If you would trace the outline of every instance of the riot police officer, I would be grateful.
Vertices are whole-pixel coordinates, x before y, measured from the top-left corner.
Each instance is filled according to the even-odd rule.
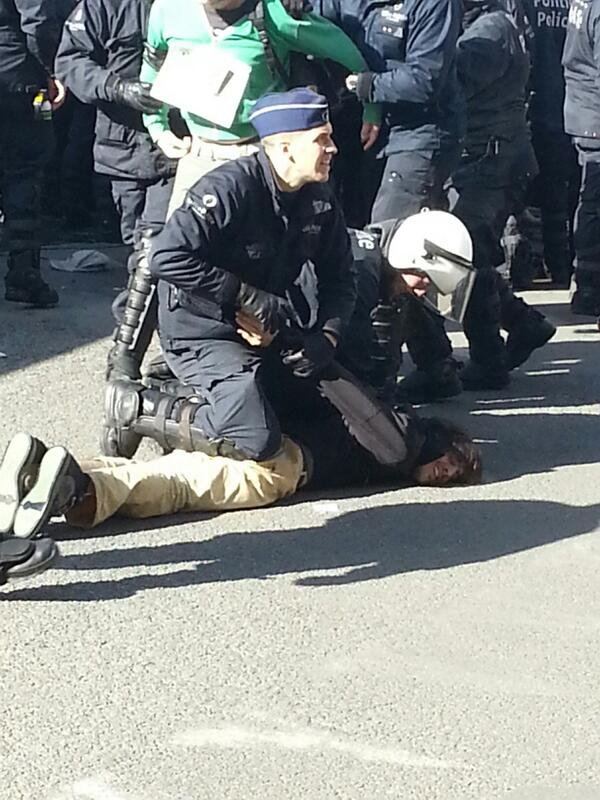
[[[65,98],[62,88],[53,77],[53,61],[59,34],[51,0],[0,0],[0,101],[3,111],[0,115],[0,138],[2,199],[8,248],[8,272],[5,279],[6,300],[45,308],[57,305],[58,295],[40,276],[40,200],[42,173],[52,145],[51,111]]]
[[[575,270],[576,290],[572,298],[571,306],[573,313],[594,316],[600,314],[600,220],[598,216],[598,207],[600,200],[600,105],[598,97],[598,74],[600,67],[598,56],[600,45],[600,2],[596,0],[574,0],[570,7],[563,58],[566,89],[564,112],[565,130],[573,139],[582,169],[581,185],[574,226]]]
[[[460,31],[461,9],[459,0],[409,0],[405,2],[376,4],[361,0],[318,0],[316,10],[340,26],[355,42],[367,60],[370,69],[347,77],[347,85],[362,101],[382,102],[384,111],[384,128],[379,140],[378,159],[369,165],[372,185],[370,189],[371,222],[404,219],[425,207],[436,209],[447,208],[444,184],[458,158],[465,124],[463,101],[455,70],[455,46]],[[417,369],[406,379],[404,397],[415,402],[453,396],[461,392],[449,340],[438,318],[421,319],[420,329],[425,337],[420,343]]]
[[[537,312],[515,296],[494,269],[496,248],[517,187],[525,192],[529,180],[537,171],[526,116],[526,92],[529,76],[529,58],[523,39],[510,16],[496,0],[465,0],[464,31],[457,44],[457,70],[467,101],[467,136],[461,162],[452,175],[451,208],[466,224],[474,240],[474,264],[479,272],[463,325],[470,346],[470,362],[461,373],[462,384],[469,389],[498,389],[509,382],[509,371],[517,365],[513,352],[519,352],[518,364],[522,356],[543,345],[555,332],[555,328]],[[501,326],[509,331],[508,352],[500,331]]]
[[[124,243],[134,249],[129,262],[129,271],[133,273],[137,265],[146,263],[150,239],[161,229],[165,220],[175,172],[175,162],[169,159],[152,142],[142,122],[142,113],[156,109],[160,104],[149,95],[149,86],[139,80],[144,40],[150,4],[147,0],[82,0],[67,19],[56,60],[56,69],[70,91],[81,101],[97,106],[94,152],[95,170],[110,177],[113,199],[120,216],[121,236]],[[135,375],[138,364],[131,364],[123,353],[119,351],[117,371]],[[120,319],[126,296],[121,294],[113,306],[115,316]]]

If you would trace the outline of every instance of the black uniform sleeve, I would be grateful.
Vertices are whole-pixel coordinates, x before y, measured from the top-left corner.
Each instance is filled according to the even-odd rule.
[[[106,10],[102,4],[96,0],[81,0],[65,23],[56,61],[56,73],[70,91],[83,103],[92,104],[108,100],[107,87],[115,78],[105,67],[106,61],[105,49],[111,37]]]
[[[317,324],[325,331],[332,333],[339,339],[342,335],[354,309],[356,298],[356,280],[350,240],[343,216],[337,202],[332,202],[333,207],[328,225],[322,226],[319,256],[314,263],[317,280],[318,301],[319,305]]]
[[[27,49],[49,74],[53,73],[54,58],[60,35],[58,19],[55,13],[53,0],[15,0],[15,6],[20,16],[20,23],[21,29],[26,38]]]
[[[493,83],[503,76],[510,66],[511,54],[506,44],[506,38],[501,30],[489,24],[480,24],[476,21],[460,37],[457,44],[457,70],[459,79],[463,87],[467,98],[472,97],[487,86]]]
[[[159,234],[152,239],[153,244],[150,270],[154,279],[164,281],[219,305],[234,303],[241,281],[232,273],[211,263],[210,253],[215,251],[220,242],[235,235],[230,202],[224,202],[220,193],[215,190],[214,181],[205,187],[202,179],[188,195],[183,205],[173,213]],[[238,218],[245,216],[238,206],[237,210]]]
[[[430,0],[416,4],[415,13],[408,18],[408,32],[404,59],[388,71],[373,74],[368,99],[373,102],[390,103],[406,102],[426,105],[436,100],[440,86],[443,82],[454,60],[456,41],[460,24],[460,10],[455,0]],[[398,40],[398,49],[402,47],[402,41]]]

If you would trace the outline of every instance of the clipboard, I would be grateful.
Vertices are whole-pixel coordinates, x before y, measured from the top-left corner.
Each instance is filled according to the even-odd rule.
[[[211,43],[192,47],[178,46],[169,47],[165,60],[152,86],[151,96],[169,105],[198,116],[222,128],[230,128],[234,120],[248,83],[252,68]]]

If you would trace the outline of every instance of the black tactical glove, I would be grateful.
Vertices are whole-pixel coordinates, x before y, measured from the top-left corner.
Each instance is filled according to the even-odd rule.
[[[242,282],[236,298],[239,309],[255,317],[267,333],[273,334],[277,333],[283,319],[284,303],[283,298]]]
[[[150,96],[151,84],[132,79],[124,79],[117,76],[107,85],[107,93],[111,102],[127,106],[143,113],[151,113],[161,108],[162,102]]]
[[[323,331],[308,334],[305,338],[302,349],[284,356],[283,363],[291,368],[295,376],[299,378],[309,378],[319,374],[332,362],[335,357],[336,347]]]

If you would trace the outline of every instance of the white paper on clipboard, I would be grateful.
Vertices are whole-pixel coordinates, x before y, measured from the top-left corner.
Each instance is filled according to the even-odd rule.
[[[231,127],[248,83],[251,67],[216,47],[209,45],[193,47],[170,47],[165,60],[152,86],[151,95],[169,105],[197,115],[223,128]]]

